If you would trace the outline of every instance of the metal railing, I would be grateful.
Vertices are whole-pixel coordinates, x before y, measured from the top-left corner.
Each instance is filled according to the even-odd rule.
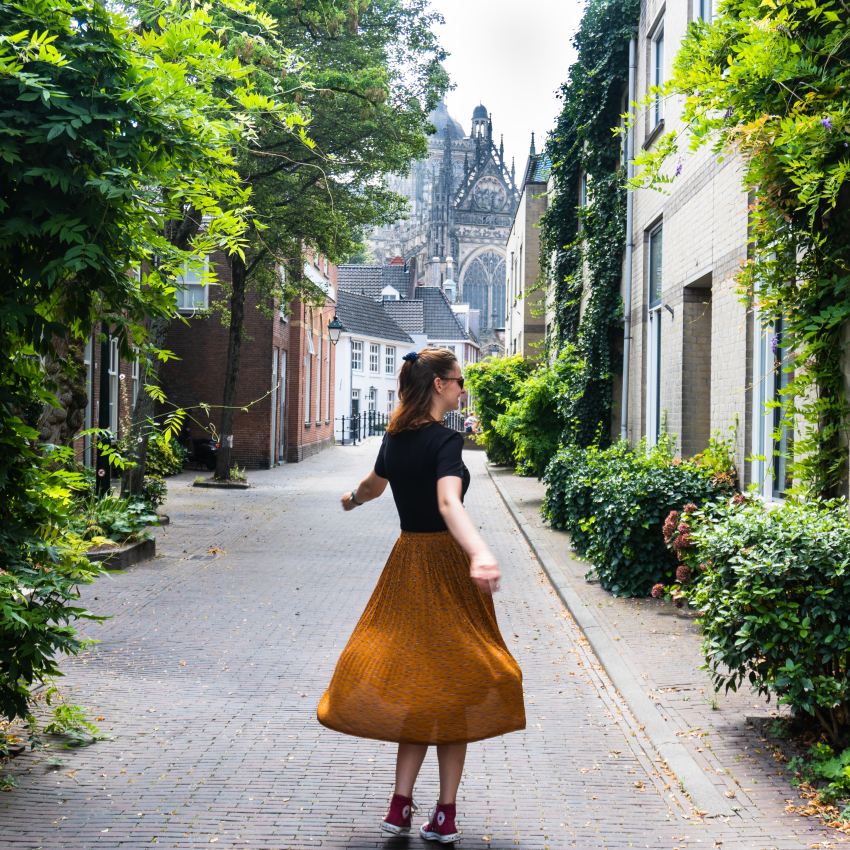
[[[353,416],[341,416],[335,418],[335,427],[334,432],[336,445],[356,445],[364,439],[373,436],[384,435],[391,415],[374,411],[365,411]],[[443,423],[446,427],[459,432],[464,432],[464,415],[458,411],[450,411],[444,418]]]

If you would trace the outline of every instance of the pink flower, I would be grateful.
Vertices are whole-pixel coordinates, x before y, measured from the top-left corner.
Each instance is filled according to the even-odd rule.
[[[683,513],[688,514],[695,512],[699,507],[694,503],[690,502],[685,504],[683,508]]]
[[[657,583],[652,587],[650,596],[653,598],[660,598],[665,594],[664,585],[661,583]]]
[[[683,564],[677,567],[676,574],[676,578],[677,582],[684,584],[689,583],[691,576],[691,571],[689,567]]]

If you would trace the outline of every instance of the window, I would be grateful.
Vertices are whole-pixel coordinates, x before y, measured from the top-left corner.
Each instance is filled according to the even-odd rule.
[[[377,407],[377,389],[374,387],[370,387],[368,392],[367,399],[367,407],[368,411],[372,412],[376,411]]]
[[[177,276],[175,282],[176,288],[177,308],[182,312],[191,312],[207,309],[209,298],[209,291],[208,286],[203,284],[204,277],[208,274],[209,264],[209,258],[205,257],[202,262],[192,263],[186,263],[181,274]]]
[[[663,276],[662,261],[663,231],[659,225],[649,234],[648,261],[648,335],[647,374],[647,441],[650,446],[655,445],[660,434],[661,426],[661,333]]]
[[[326,384],[325,407],[325,422],[329,421],[330,417],[330,398],[332,386],[331,385],[331,362],[330,357],[333,346],[328,339],[328,343],[325,347],[325,362]]]
[[[664,28],[662,19],[651,38],[650,47],[651,51],[649,80],[652,87],[661,87],[664,82]],[[661,93],[657,91],[651,108],[652,128],[658,126],[664,118],[663,111],[663,101]]]
[[[138,349],[134,347],[134,355],[131,367],[132,383],[132,390],[131,394],[132,400],[132,407],[135,408],[138,397],[140,385],[140,365],[138,353]]]
[[[714,0],[695,0],[697,11],[697,17],[707,23],[711,23],[714,16],[713,12]]]
[[[120,360],[118,342],[117,338],[109,337],[109,359],[108,364],[109,386],[109,428],[116,439],[118,436],[120,380],[119,373]]]
[[[305,372],[305,424],[310,424],[312,393],[312,362],[314,355],[314,351],[312,335],[312,327],[306,327],[306,331],[307,351],[304,358]]]
[[[369,369],[370,373],[379,373],[380,349],[380,344],[370,344],[369,349]]]
[[[396,350],[394,346],[387,346],[385,350],[385,370],[386,374],[393,375],[395,374]]]
[[[387,394],[387,414],[391,414],[393,412],[395,404],[395,391],[389,390]]]
[[[322,359],[323,339],[320,331],[318,334],[318,350],[316,362],[317,385],[316,400],[316,421],[318,425],[321,418],[322,384]]]
[[[363,345],[362,341],[351,339],[351,361],[352,369],[356,371],[362,371],[363,367]]]

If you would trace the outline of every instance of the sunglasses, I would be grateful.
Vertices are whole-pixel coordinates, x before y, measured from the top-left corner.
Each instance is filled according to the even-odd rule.
[[[452,377],[450,378],[445,378],[441,380],[448,381],[457,381],[460,389],[463,390],[464,388],[464,377]]]

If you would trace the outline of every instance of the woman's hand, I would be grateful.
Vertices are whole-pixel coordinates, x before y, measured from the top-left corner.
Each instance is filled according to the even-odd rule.
[[[489,550],[472,555],[470,559],[470,576],[480,590],[486,593],[492,593],[499,590],[501,574],[496,558]]]
[[[348,511],[352,510],[357,506],[350,496],[352,496],[351,491],[347,491],[341,498],[342,507],[344,511]]]

